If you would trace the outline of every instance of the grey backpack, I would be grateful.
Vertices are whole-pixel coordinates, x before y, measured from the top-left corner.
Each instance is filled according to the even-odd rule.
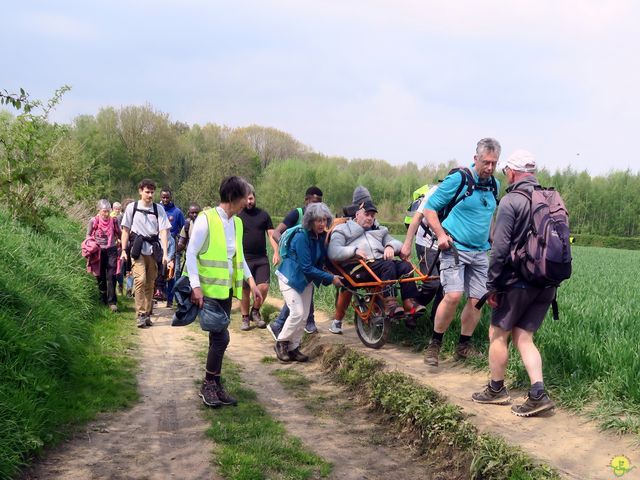
[[[513,248],[511,254],[512,263],[523,279],[529,283],[540,287],[557,286],[564,280],[570,278],[572,271],[572,263],[568,214],[564,203],[559,193],[552,188],[543,188],[538,185],[530,192],[516,189],[511,193],[519,194],[528,199],[530,204],[530,211],[529,228],[524,240]]]

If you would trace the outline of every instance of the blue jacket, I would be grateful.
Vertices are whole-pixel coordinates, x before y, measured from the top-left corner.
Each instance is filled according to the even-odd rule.
[[[171,231],[170,229],[171,236],[176,237],[179,233],[185,223],[185,219],[183,214],[181,210],[171,201],[169,204],[165,206],[163,205],[168,218],[171,224]]]
[[[325,238],[326,234],[322,234],[318,238],[314,238],[308,231],[304,230],[292,237],[289,249],[289,255],[284,258],[278,269],[279,276],[284,277],[283,281],[301,294],[311,281],[318,286],[321,284],[330,285],[334,279],[332,274],[322,270],[326,256]]]

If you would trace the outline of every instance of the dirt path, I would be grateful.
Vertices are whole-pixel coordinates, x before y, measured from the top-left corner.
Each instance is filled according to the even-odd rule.
[[[331,479],[350,480],[369,480],[425,478],[444,480],[451,478],[427,462],[429,458],[413,455],[410,447],[394,436],[388,425],[376,423],[376,419],[364,407],[355,407],[345,391],[328,382],[318,367],[317,361],[304,364],[288,364],[272,363],[266,364],[260,361],[266,356],[273,357],[273,343],[270,334],[263,330],[254,329],[249,332],[241,332],[231,329],[231,340],[227,353],[232,360],[243,367],[242,377],[244,382],[257,393],[259,402],[269,411],[272,416],[284,424],[289,433],[301,439],[306,446],[320,456],[333,464]],[[276,377],[271,374],[278,369],[287,370],[293,369],[311,381],[310,393],[301,399],[284,389]]]
[[[364,347],[357,337],[352,326],[346,326],[343,335],[334,335],[328,332],[330,321],[322,312],[316,312],[316,318],[322,342],[347,344],[370,356],[384,360],[391,367],[410,375],[423,383],[433,387],[448,397],[451,402],[461,406],[481,432],[489,432],[499,434],[510,444],[520,446],[525,452],[553,466],[565,477],[576,479],[605,479],[616,478],[610,466],[613,457],[624,455],[637,467],[623,475],[625,480],[640,479],[640,449],[636,439],[630,436],[617,436],[607,432],[601,432],[595,423],[557,408],[550,418],[519,418],[510,413],[510,407],[479,405],[470,400],[471,393],[482,388],[487,383],[487,374],[483,372],[473,372],[452,360],[441,361],[441,366],[435,369],[425,366],[421,355],[399,346],[387,345],[380,350],[375,350]],[[273,341],[267,331],[260,338],[271,346]],[[269,298],[270,303],[280,307],[283,301]],[[236,335],[233,344],[239,349],[243,341],[235,341]],[[526,392],[510,392],[514,398]]]
[[[32,479],[70,479],[151,480],[180,479],[207,480],[217,478],[211,465],[213,444],[203,434],[208,427],[199,410],[201,403],[197,397],[198,386],[196,382],[202,377],[202,361],[196,357],[196,352],[206,344],[206,337],[195,335],[189,329],[171,327],[167,309],[157,309],[154,327],[139,331],[141,357],[138,378],[141,401],[130,410],[104,417],[88,425],[84,431],[47,455],[26,477]]]
[[[195,353],[206,345],[206,336],[188,329],[169,327],[168,310],[159,309],[154,328],[139,331],[140,340],[141,370],[138,376],[141,402],[128,411],[107,416],[90,424],[72,439],[50,453],[26,475],[25,479],[218,479],[213,466],[212,443],[203,435],[208,426],[202,417],[197,392],[203,366]],[[242,378],[256,392],[261,403],[311,450],[334,464],[331,479],[427,478],[446,479],[446,474],[431,471],[427,457],[415,458],[406,444],[396,442],[385,426],[375,426],[365,409],[346,406],[340,414],[344,392],[325,380],[317,367],[317,363],[284,365],[262,363],[262,357],[273,356],[273,341],[267,330],[253,330],[249,332],[233,331],[228,356],[243,367]],[[623,454],[640,467],[640,452],[633,439],[599,432],[593,423],[559,410],[550,418],[521,419],[510,414],[508,407],[481,406],[470,401],[469,395],[486,382],[486,374],[470,372],[453,361],[445,361],[437,370],[430,370],[423,364],[421,356],[405,348],[389,345],[378,351],[364,348],[349,325],[342,336],[328,334],[329,320],[319,311],[316,315],[320,331],[316,343],[345,343],[371,356],[385,360],[388,364],[439,390],[453,402],[461,406],[481,431],[500,434],[509,444],[521,446],[528,453],[554,466],[567,478],[584,479],[615,479],[610,464],[613,457]],[[315,409],[307,400],[293,398],[272,375],[276,369],[294,369],[312,380],[311,398],[322,398],[337,405],[333,410],[323,407]],[[624,480],[640,478],[639,467],[624,474]]]

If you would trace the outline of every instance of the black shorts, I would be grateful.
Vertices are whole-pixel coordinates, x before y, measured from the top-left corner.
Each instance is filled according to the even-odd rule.
[[[269,261],[268,257],[260,257],[262,258],[250,259],[246,259],[247,264],[250,270],[256,284],[270,284],[270,268]],[[245,287],[247,284],[245,281],[244,283]]]
[[[531,332],[537,331],[540,327],[555,295],[556,287],[543,288],[533,287],[520,288],[514,287],[498,295],[498,307],[492,310],[491,319],[491,324],[500,328],[506,331],[510,331],[516,327]]]

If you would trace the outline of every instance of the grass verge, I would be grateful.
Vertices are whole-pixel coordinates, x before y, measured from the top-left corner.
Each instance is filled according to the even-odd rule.
[[[519,449],[508,445],[498,437],[478,433],[477,428],[467,420],[459,407],[448,403],[435,390],[419,384],[402,373],[384,371],[384,362],[371,359],[342,346],[334,346],[324,353],[322,363],[324,369],[332,375],[334,379],[361,394],[363,401],[370,403],[374,408],[388,415],[389,419],[418,438],[423,449],[453,460],[449,466],[450,478],[463,478],[504,480],[508,479],[531,480],[554,479],[561,478],[550,467],[538,464]]]
[[[99,412],[118,409],[131,404],[137,400],[134,357],[129,353],[134,347],[135,330],[130,314],[114,314],[97,304],[96,280],[85,272],[84,261],[78,253],[83,236],[82,227],[65,219],[48,217],[46,234],[38,234],[14,222],[6,212],[0,210],[0,433],[0,478],[11,478],[38,453],[69,435],[74,426],[91,419]]]
[[[287,434],[283,425],[272,418],[257,400],[256,393],[243,385],[239,373],[239,366],[225,358],[223,371],[225,386],[238,400],[238,407],[225,407],[218,409],[206,409],[206,415],[211,424],[206,434],[215,442],[214,452],[219,473],[227,479],[240,480],[281,479],[304,479],[324,477],[328,476],[331,470],[331,464],[304,448],[300,440]]]

